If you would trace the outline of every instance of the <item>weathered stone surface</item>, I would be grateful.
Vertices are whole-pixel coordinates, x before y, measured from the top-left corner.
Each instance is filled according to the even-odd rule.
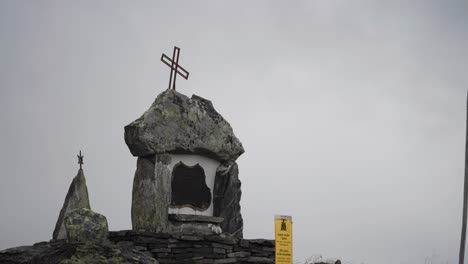
[[[66,215],[74,209],[83,208],[91,209],[90,206],[87,187],[86,184],[86,180],[82,169],[79,169],[77,176],[73,180],[70,186],[63,205],[58,218],[55,228],[53,232],[53,239],[66,239],[67,236],[64,223],[64,219]]]
[[[205,240],[230,245],[236,245],[238,242],[238,240],[233,237],[229,236],[226,236],[225,234],[222,234],[218,235],[209,235],[205,236]]]
[[[205,235],[158,233],[143,232],[129,230],[109,232],[110,243],[96,244],[69,242],[62,240],[54,240],[50,242],[43,242],[37,243],[32,246],[8,249],[0,252],[0,263],[63,263],[67,264],[90,263],[157,263],[154,259],[161,263],[238,263],[242,264],[253,263],[274,263],[274,240],[255,240],[244,248],[239,245],[247,240],[237,239],[224,235]],[[260,246],[266,243],[267,246]]]
[[[180,222],[170,221],[170,227],[168,231],[175,234],[179,233],[191,233],[199,235],[203,235],[220,234],[222,230],[221,229],[218,224],[205,223],[199,222]]]
[[[134,156],[143,157],[156,154],[169,153],[196,154],[204,155],[220,161],[236,160],[244,151],[241,143],[234,134],[230,125],[214,108],[210,101],[195,95],[190,98],[173,90],[169,89],[159,94],[152,106],[138,119],[125,127],[125,140],[131,152]]]
[[[201,215],[178,214],[177,214],[169,214],[169,219],[174,221],[185,222],[196,222],[213,223],[217,224],[222,223],[224,219],[220,217],[216,217]]]
[[[227,258],[223,259],[219,259],[213,261],[215,262],[212,263],[219,264],[235,263],[238,263],[238,260],[235,258]]]
[[[248,239],[244,240],[246,241],[250,244],[255,244],[265,246],[274,246],[274,241],[265,239]]]
[[[213,194],[213,202],[214,216],[221,217],[225,220],[220,224],[222,231],[238,238],[243,238],[243,221],[241,213],[240,202],[242,192],[241,191],[241,183],[238,176],[238,168],[237,163],[233,161],[229,161],[221,164],[217,169]]]
[[[247,261],[249,263],[261,263],[270,264],[268,263],[274,264],[275,262],[274,260],[264,257],[249,257]]]
[[[159,264],[156,260],[143,252],[139,252],[132,247],[125,247],[113,245],[94,244],[68,243],[64,241],[59,242],[35,244],[34,246],[27,246],[0,251],[0,263],[21,264],[48,264],[52,263],[71,264],[103,264],[107,263],[138,264]]]
[[[239,258],[243,258],[248,257],[252,254],[249,252],[245,252],[241,251],[239,252],[235,252],[227,254],[227,257],[231,258],[232,257]]]
[[[89,209],[84,208],[80,208],[72,211],[66,215],[65,220],[65,228],[67,232],[67,237],[70,242],[93,243],[106,243],[108,240],[108,225],[106,217],[100,214],[94,212]]]
[[[146,157],[139,157],[137,163],[137,168],[134,179],[132,194],[132,205],[131,214],[133,230],[159,232],[166,232],[168,228],[168,208],[170,203],[171,191],[170,185],[171,177],[169,166],[172,158],[168,155],[163,154]]]

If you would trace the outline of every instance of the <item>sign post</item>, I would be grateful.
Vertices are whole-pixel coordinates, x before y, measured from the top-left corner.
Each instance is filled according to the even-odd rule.
[[[275,264],[293,264],[292,243],[292,217],[283,215],[275,215]]]

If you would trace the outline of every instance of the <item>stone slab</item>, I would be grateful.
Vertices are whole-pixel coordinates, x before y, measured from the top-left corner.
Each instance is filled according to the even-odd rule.
[[[178,214],[169,214],[169,218],[171,221],[184,222],[195,222],[208,223],[219,224],[223,222],[225,218],[219,217],[208,216],[202,215],[198,215]]]

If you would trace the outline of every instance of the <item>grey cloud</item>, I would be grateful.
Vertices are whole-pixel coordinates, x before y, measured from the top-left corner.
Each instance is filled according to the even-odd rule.
[[[458,253],[462,193],[468,52],[467,1],[299,1],[292,3],[276,1],[247,1],[224,3],[217,1],[188,1],[165,3],[153,1],[88,1],[72,2],[50,1],[0,1],[0,116],[1,126],[0,249],[49,239],[68,187],[78,168],[75,156],[80,148],[85,154],[85,169],[92,208],[106,215],[112,230],[130,229],[131,189],[136,162],[123,141],[123,127],[139,116],[167,86],[168,70],[159,60],[162,52],[170,52],[174,44],[181,47],[181,64],[191,72],[189,80],[178,80],[178,90],[189,96],[194,93],[213,101],[215,107],[230,123],[247,151],[239,159],[240,178],[243,182],[242,209],[247,237],[273,237],[273,214],[292,214],[294,221],[294,253],[297,260],[316,254],[342,258],[348,263],[423,263],[425,258],[437,252],[440,259],[455,263]]]

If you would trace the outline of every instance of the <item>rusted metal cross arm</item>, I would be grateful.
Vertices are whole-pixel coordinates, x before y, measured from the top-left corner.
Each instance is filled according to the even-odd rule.
[[[164,54],[162,54],[161,59],[161,61],[171,68],[172,66],[172,70],[174,70],[181,76],[185,79],[188,79],[189,75],[189,72],[184,69],[184,68],[177,64],[172,65],[173,61],[169,57]]]

